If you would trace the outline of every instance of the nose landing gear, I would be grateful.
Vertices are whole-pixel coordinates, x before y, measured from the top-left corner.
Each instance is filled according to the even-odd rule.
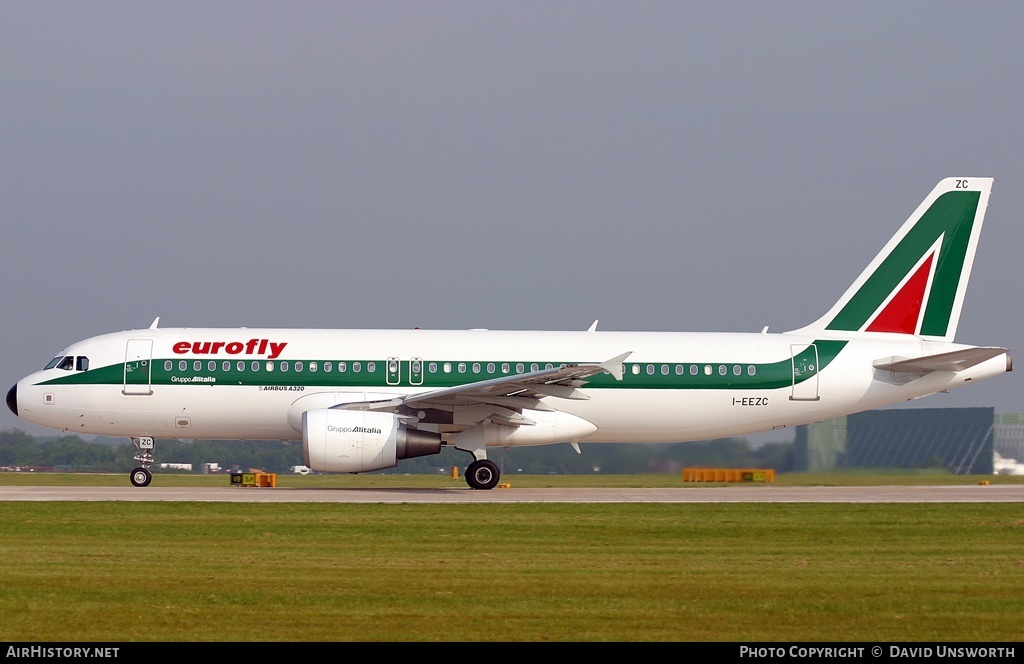
[[[137,487],[144,487],[149,485],[152,479],[152,474],[148,467],[153,463],[154,438],[145,436],[131,438],[133,444],[139,453],[134,456],[134,460],[138,461],[141,465],[133,470],[130,475],[130,479],[132,484]]]

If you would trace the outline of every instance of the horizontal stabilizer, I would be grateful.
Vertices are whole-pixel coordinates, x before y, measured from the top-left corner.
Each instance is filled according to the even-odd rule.
[[[921,375],[937,371],[946,371],[959,372],[1008,352],[1007,348],[989,347],[978,347],[909,359],[905,358],[891,357],[878,360],[873,364],[874,368],[899,373],[917,374]]]

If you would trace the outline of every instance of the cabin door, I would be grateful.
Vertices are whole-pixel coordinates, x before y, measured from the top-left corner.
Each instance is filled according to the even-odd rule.
[[[415,357],[410,359],[409,364],[409,380],[411,385],[422,385],[424,380],[423,365],[423,358]]]
[[[387,384],[392,386],[397,385],[401,382],[401,360],[397,357],[388,357],[386,363],[386,380]]]
[[[124,384],[123,395],[152,395],[151,382],[152,348],[153,341],[149,339],[128,339],[124,367]]]
[[[807,346],[797,345],[791,345],[792,359],[792,387],[791,400],[814,401],[821,399],[818,393],[818,357],[816,345],[812,344]]]

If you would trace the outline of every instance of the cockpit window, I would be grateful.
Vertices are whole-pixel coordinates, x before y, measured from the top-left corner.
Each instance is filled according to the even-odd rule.
[[[75,356],[59,356],[52,359],[44,368],[44,370],[55,368],[69,371],[73,370],[82,371],[87,371],[89,367],[89,359],[85,356],[81,356],[77,357],[77,364]]]

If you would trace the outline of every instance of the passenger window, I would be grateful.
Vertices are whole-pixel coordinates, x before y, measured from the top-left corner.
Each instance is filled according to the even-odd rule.
[[[323,368],[324,367],[324,372],[331,372],[333,367],[331,362],[327,361],[329,362],[324,362]]]
[[[737,376],[741,375],[742,371],[742,369],[740,365],[734,365],[733,370],[733,374]]]
[[[375,372],[375,362],[371,362],[373,361],[367,363],[367,370],[370,374]]]
[[[269,373],[270,372],[274,371],[275,366],[273,361],[267,361],[266,364],[266,369]]]
[[[637,364],[633,364],[631,370],[634,375],[638,375],[640,372],[640,366]]]
[[[178,366],[179,371],[183,372],[187,371],[187,361],[183,360],[180,360]]]
[[[661,374],[664,375],[668,375],[670,370],[670,369],[668,365],[662,365],[661,368]]]
[[[465,373],[466,371],[466,365],[464,362],[460,362],[459,364],[458,362],[457,368],[459,373]]]
[[[260,368],[260,364],[259,361],[252,361],[251,364],[251,370],[254,372],[258,372]]]
[[[198,372],[202,370],[202,362],[199,360],[195,360],[193,364],[193,368],[195,372]]]
[[[208,363],[207,368],[208,366],[208,371],[212,372],[216,371],[216,362],[212,360],[211,359]]]
[[[357,361],[352,363],[352,368],[353,372],[358,373],[361,371],[361,363]]]
[[[338,362],[338,372],[342,372],[343,373],[347,371],[347,363],[345,362]]]
[[[173,367],[173,362],[170,360],[166,360],[165,363],[164,367],[165,371],[172,371]]]
[[[237,371],[241,372],[245,370],[245,362],[243,361],[239,361],[236,363],[236,367]]]
[[[281,361],[280,364],[280,370],[283,372],[287,372],[289,369],[289,363],[286,361]]]
[[[228,360],[226,360],[222,362],[222,371],[226,372],[230,371],[231,366],[231,362]]]
[[[523,373],[525,368],[523,363],[517,363],[516,366],[516,373],[520,373],[519,374]]]
[[[750,365],[747,367],[747,371],[748,375],[753,376],[756,374],[756,366],[754,365]]]
[[[480,373],[481,367],[480,363],[473,363],[472,367],[474,375]]]
[[[509,373],[510,369],[510,365],[507,363],[502,363],[501,367],[502,373]]]

